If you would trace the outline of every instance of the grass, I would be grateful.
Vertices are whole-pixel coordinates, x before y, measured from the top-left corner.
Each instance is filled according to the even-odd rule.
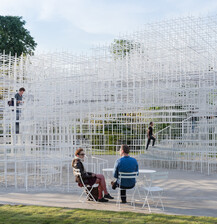
[[[96,223],[102,224],[105,223],[134,224],[144,223],[151,224],[161,224],[170,223],[174,224],[179,223],[194,224],[207,223],[211,224],[217,223],[217,218],[209,217],[183,216],[170,215],[158,214],[146,214],[130,212],[118,212],[106,211],[94,210],[74,209],[51,207],[30,206],[16,205],[0,205],[0,223],[9,224],[30,224],[34,223],[41,224],[49,224],[53,223],[58,224],[67,224],[74,223],[78,224],[83,223],[83,224]]]
[[[112,150],[106,150],[92,149],[91,152],[92,155],[116,155],[116,151]]]
[[[106,150],[92,149],[91,152],[92,155],[119,155],[119,149],[118,151],[110,150]],[[133,156],[143,154],[145,153],[145,150],[137,150],[139,151],[134,151],[129,154],[129,155]]]

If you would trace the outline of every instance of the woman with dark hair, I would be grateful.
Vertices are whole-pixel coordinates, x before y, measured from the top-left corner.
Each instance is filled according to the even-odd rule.
[[[78,148],[75,153],[75,157],[72,162],[72,167],[80,170],[81,176],[84,183],[86,186],[86,184],[91,186],[95,184],[98,184],[98,201],[101,202],[108,202],[107,198],[108,199],[114,199],[108,192],[106,186],[106,184],[104,176],[101,174],[95,174],[90,172],[86,172],[84,168],[83,164],[85,153],[83,149],[82,148]],[[80,179],[77,175],[75,181],[79,184],[77,185],[82,186],[82,184]],[[102,193],[104,190],[104,197],[102,197]]]

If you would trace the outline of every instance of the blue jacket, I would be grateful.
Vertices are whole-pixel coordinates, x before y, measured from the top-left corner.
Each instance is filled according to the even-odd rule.
[[[136,159],[129,156],[124,156],[117,160],[114,167],[114,177],[118,179],[119,172],[138,172],[138,164]],[[122,187],[133,187],[135,184],[135,178],[131,178],[133,179],[122,179],[121,184]],[[118,184],[120,181],[118,180]]]

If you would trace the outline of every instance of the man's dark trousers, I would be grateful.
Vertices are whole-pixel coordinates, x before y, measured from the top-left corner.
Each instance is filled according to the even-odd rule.
[[[155,141],[156,139],[152,136],[151,135],[148,139],[147,146],[146,145],[146,150],[147,150],[151,140],[153,140],[152,145],[153,147],[155,143]]]

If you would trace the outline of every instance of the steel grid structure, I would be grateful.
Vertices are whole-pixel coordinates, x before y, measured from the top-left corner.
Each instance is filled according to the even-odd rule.
[[[197,18],[187,17],[147,24],[137,32],[120,36],[109,46],[100,46],[93,49],[91,55],[74,55],[65,52],[30,56],[13,57],[4,53],[0,55],[0,70],[1,74],[0,87],[1,94],[0,107],[0,132],[1,136],[0,155],[0,187],[20,189],[60,189],[70,191],[73,180],[70,165],[75,148],[83,147],[92,155],[115,154],[120,145],[124,143],[128,144],[134,153],[147,164],[154,166],[198,170],[209,173],[216,171],[217,159],[217,60],[217,16]],[[21,107],[21,118],[16,122],[16,106],[8,107],[7,102],[16,92],[22,86],[26,88],[24,103]],[[146,130],[150,121],[154,121],[157,140],[157,147],[145,152],[146,136]],[[106,165],[106,160],[91,157],[87,165],[94,170],[99,169]],[[15,134],[15,122],[20,124],[19,134]]]

